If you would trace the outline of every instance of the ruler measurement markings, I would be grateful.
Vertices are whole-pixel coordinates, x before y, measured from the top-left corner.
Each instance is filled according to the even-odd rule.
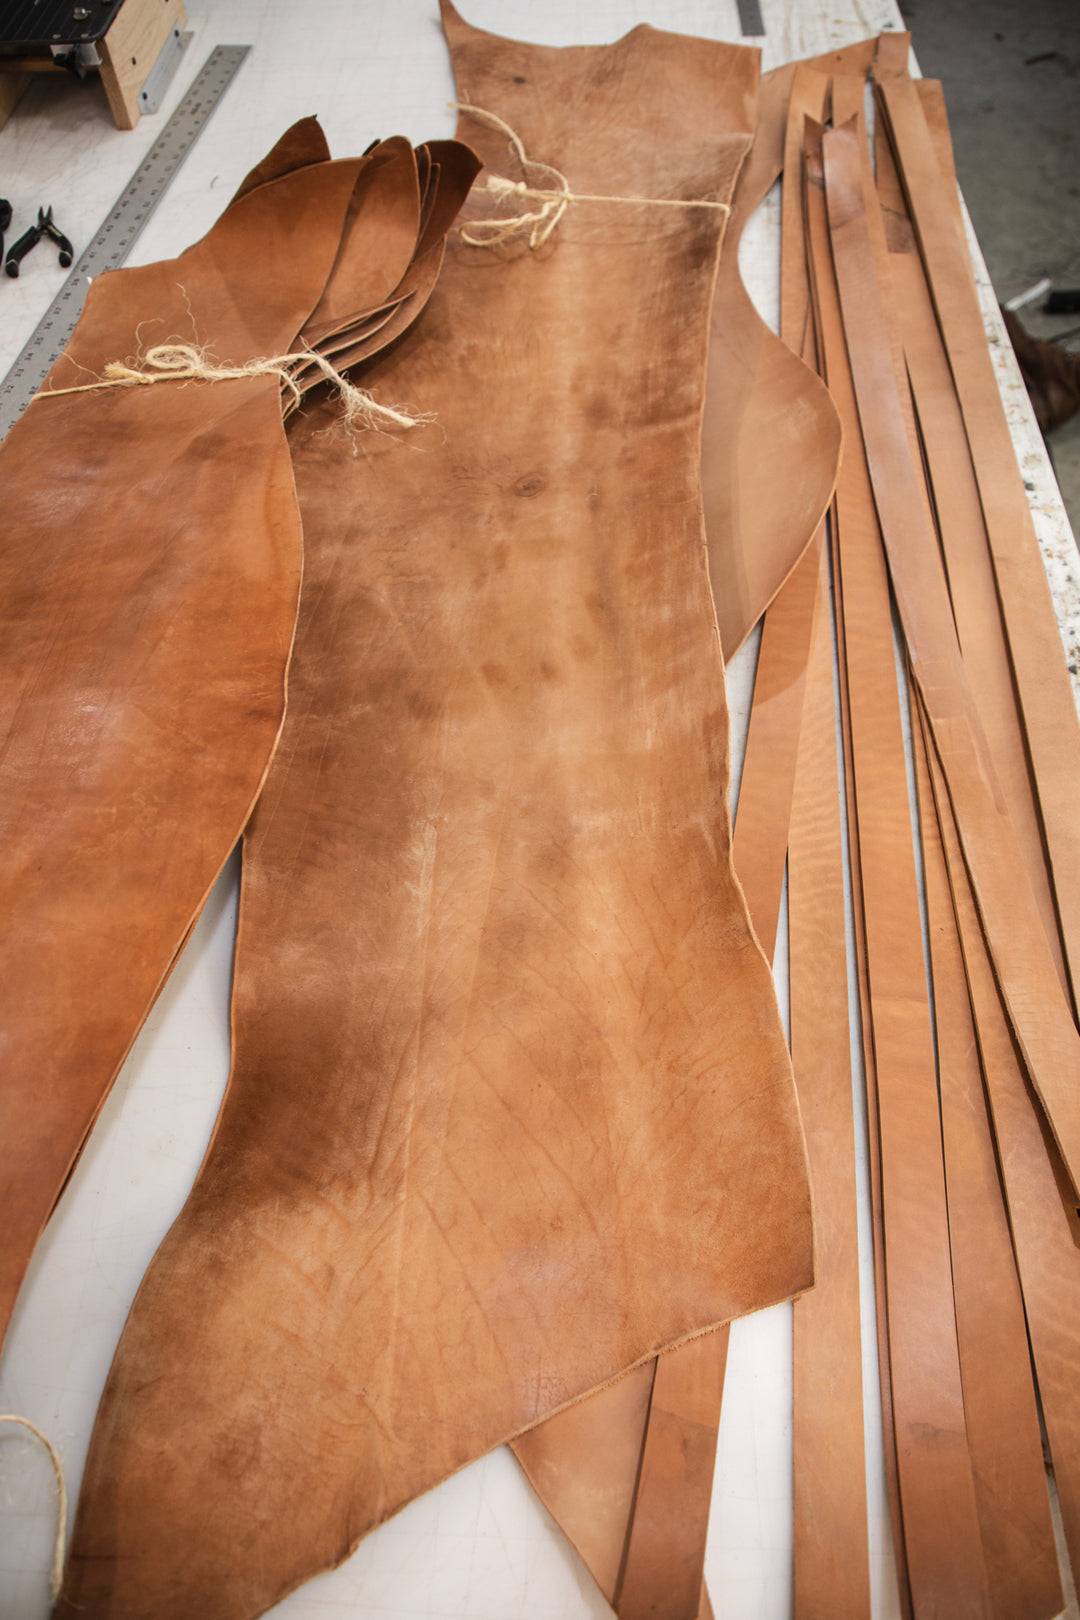
[[[81,313],[90,279],[121,265],[248,54],[250,46],[216,46],[78,260],[54,300],[0,384],[0,435],[5,434],[32,398],[68,342]]]

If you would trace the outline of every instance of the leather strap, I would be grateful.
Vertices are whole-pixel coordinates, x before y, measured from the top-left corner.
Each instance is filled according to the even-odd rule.
[[[923,726],[913,727],[934,993],[934,1009],[957,1329],[966,1419],[980,1526],[995,1620],[1049,1620],[1063,1605],[1022,1299],[988,1117],[966,976],[929,775]]]
[[[868,1159],[873,1240],[874,1290],[884,1463],[900,1603],[906,1620],[911,1620],[912,1608],[904,1541],[889,1348],[879,1109],[870,1001],[865,912],[863,897],[852,732],[850,683],[844,633],[844,591],[839,542],[841,514],[862,526],[875,523],[862,453],[842,463],[830,526],[830,549],[837,628],[836,653],[847,821],[848,867],[852,891],[852,922],[856,962],[856,984],[860,1011],[861,1051],[868,1121]],[[804,203],[807,219],[808,268],[819,357],[823,367],[822,300],[835,305],[835,290],[828,279],[819,291],[816,261],[820,257],[824,271],[828,269],[827,235],[821,187],[820,128],[807,119],[804,137],[808,149],[803,156]],[[849,397],[847,422],[856,420]]]
[[[934,1063],[893,647],[888,581],[864,460],[854,450],[860,440],[845,339],[831,271],[821,192],[808,154],[808,221],[827,378],[846,430],[848,486],[838,489],[838,529],[847,671],[880,1148],[886,1303],[890,1372],[906,1564],[915,1612],[986,1617],[989,1606],[968,1451],[951,1290],[951,1271]],[[885,368],[893,375],[887,346]]]
[[[940,764],[932,749],[929,756],[934,795],[962,948],[1013,1241],[1024,1299],[1025,1315],[1067,1546],[1074,1571],[1080,1567],[1080,1382],[1076,1375],[1076,1347],[1080,1340],[1080,1220],[1064,1168],[1026,1077],[1000,999],[969,881]]]
[[[791,1043],[814,1195],[815,1225],[815,1287],[793,1307],[794,1609],[796,1620],[864,1620],[870,1611],[853,1112],[848,1025],[848,993],[828,557],[820,545],[816,549],[818,584],[791,821],[788,888]]]
[[[905,356],[920,426],[920,442],[933,492],[933,500],[958,640],[970,685],[978,694],[979,712],[1060,981],[1066,981],[1055,906],[1047,873],[1037,806],[1034,798],[1022,724],[1018,715],[1011,668],[979,498],[963,422],[913,234],[898,196],[899,209],[889,210],[893,302],[902,326]],[[878,161],[879,178],[891,163],[887,143],[881,143]]]
[[[1048,587],[985,336],[951,176],[945,175],[927,123],[923,102],[910,79],[900,75],[881,81],[879,100],[888,122],[966,427],[1010,649],[1025,732],[1037,782],[1042,822],[1070,974],[1080,956],[1080,888],[1073,879],[1080,868],[1080,820],[1076,815],[1076,785],[1080,778],[1080,729]],[[1045,1105],[1044,1079],[1035,1080]],[[1064,1153],[1067,1164],[1074,1153],[1071,1144]],[[986,904],[977,882],[980,907]],[[946,143],[939,129],[939,149]]]
[[[1080,1100],[1074,1082],[1080,1059],[1080,1041],[1069,1008],[1057,987],[1054,966],[1026,874],[1017,870],[1016,843],[962,663],[936,538],[926,518],[925,500],[911,456],[888,346],[886,318],[873,262],[855,127],[846,125],[825,134],[823,144],[830,231],[862,431],[893,584],[914,674],[943,760],[961,836],[1003,993],[1029,1070],[1065,1159],[1080,1180]]]
[[[688,1342],[657,1359],[638,1483],[623,1568],[615,1594],[614,1607],[621,1620],[698,1620],[702,1599],[705,1549],[729,1331],[726,1327]]]

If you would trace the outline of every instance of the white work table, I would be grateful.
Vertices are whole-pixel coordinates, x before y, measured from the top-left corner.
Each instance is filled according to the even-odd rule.
[[[318,113],[335,157],[361,152],[376,138],[401,133],[415,141],[452,135],[454,86],[434,0],[187,0],[192,40],[161,110],[129,133],[115,130],[100,85],[36,82],[0,136],[0,189],[16,206],[15,235],[48,203],[79,252],[100,223],[214,45],[248,43],[252,52],[133,250],[133,265],[174,255],[209,228],[244,175],[297,117]],[[128,1308],[155,1249],[183,1203],[213,1127],[228,1069],[228,1004],[239,867],[234,855],[119,1078],[31,1266],[0,1367],[0,1411],[22,1413],[48,1434],[62,1455],[73,1512],[96,1406]],[[418,1500],[364,1542],[349,1563],[301,1588],[271,1612],[287,1619],[582,1620],[611,1614],[586,1571],[503,1448]],[[782,1305],[733,1325],[706,1568],[718,1620],[787,1620],[791,1607],[791,1310]],[[469,0],[462,0],[466,19],[493,32],[553,45],[608,43],[639,23],[733,41],[741,38],[735,0]],[[34,1620],[45,1617],[56,1499],[48,1460],[23,1430],[0,1431],[0,1618]],[[979,261],[995,355],[1071,659],[1080,664],[1080,567],[1060,498]],[[893,0],[762,0],[765,68],[903,25]],[[873,1620],[899,1616],[883,1481],[864,1153],[862,1157],[864,1340]],[[0,283],[0,377],[4,374],[66,277],[48,243],[26,259],[21,279]],[[744,234],[741,256],[745,280],[767,320],[778,301],[779,211],[775,192]],[[741,757],[756,657],[756,637],[729,669],[735,762]],[[776,963],[782,1000],[785,962]]]

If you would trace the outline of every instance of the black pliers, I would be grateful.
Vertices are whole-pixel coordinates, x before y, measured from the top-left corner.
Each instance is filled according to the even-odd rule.
[[[19,277],[21,260],[45,237],[54,242],[59,247],[59,264],[66,269],[73,261],[73,248],[71,242],[59,229],[53,221],[51,205],[47,212],[39,207],[37,223],[24,233],[8,250],[4,267],[8,277]]]

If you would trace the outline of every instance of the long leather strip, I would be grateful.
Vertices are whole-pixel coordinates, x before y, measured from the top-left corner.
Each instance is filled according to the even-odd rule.
[[[1065,1170],[1026,1077],[999,997],[939,763],[930,750],[932,782],[969,987],[1024,1303],[1026,1320],[1068,1550],[1074,1573],[1080,1570],[1080,1383],[1076,1371],[1077,1345],[1080,1341],[1080,1226]]]
[[[818,547],[818,592],[791,822],[789,862],[789,957],[792,1055],[807,1143],[815,1210],[815,1288],[795,1303],[793,1314],[794,1407],[794,1614],[797,1620],[862,1620],[870,1613],[853,1108],[851,1084],[843,877],[827,553]]]
[[[903,332],[905,355],[920,426],[920,439],[929,473],[956,631],[968,679],[979,700],[979,712],[1059,976],[1064,986],[1064,963],[1022,726],[1017,711],[1014,686],[980,503],[964,427],[913,236],[905,215],[890,210],[892,289]],[[888,160],[886,152],[879,153],[879,173]]]
[[[986,343],[968,255],[919,98],[910,79],[900,76],[883,80],[880,91],[965,422],[982,503],[1027,738],[1038,786],[1040,807],[1070,975],[1080,957],[1080,892],[1074,878],[1080,867],[1080,823],[1075,813],[1077,784],[1080,779],[1080,729],[1048,587],[1023,486]]]
[[[845,622],[843,578],[839,545],[840,522],[854,521],[859,529],[873,528],[875,521],[864,458],[858,453],[842,463],[830,526],[830,551],[838,633],[836,649],[841,736],[843,747],[848,859],[852,896],[852,915],[860,1021],[860,1041],[867,1111],[870,1208],[873,1237],[874,1294],[884,1464],[901,1610],[907,1620],[911,1620],[912,1606],[905,1548],[889,1352],[880,1126],[870,996],[852,735],[850,684],[843,626]],[[820,132],[807,122],[807,134],[813,138],[813,149],[804,155],[804,203],[807,219],[808,267],[819,355],[824,351],[822,298],[832,307],[835,302],[821,192]],[[856,421],[848,383],[848,424]],[[842,389],[842,373],[833,386]],[[822,274],[815,268],[820,257]]]
[[[620,1620],[697,1620],[701,1606],[705,1548],[728,1339],[727,1327],[690,1341],[657,1359],[638,1482],[624,1564],[613,1603]]]
[[[735,825],[733,857],[757,936],[767,956],[772,959],[780,910],[798,741],[802,718],[806,670],[820,558],[820,545],[812,545],[769,609],[763,628]]]
[[[706,323],[720,223],[712,210],[590,211],[569,209],[549,252],[453,246],[425,324],[370,374],[396,398],[422,398],[439,422],[415,433],[420,455],[380,440],[360,459],[325,434],[329,407],[297,423],[292,436],[310,554],[287,729],[247,842],[234,1008],[234,1070],[213,1147],[186,1209],[151,1268],[117,1356],[97,1425],[70,1566],[69,1597],[93,1610],[249,1614],[351,1547],[360,1535],[454,1468],[677,1342],[809,1283],[809,1208],[793,1083],[767,966],[754,941],[730,866],[723,675],[700,524],[698,441]],[[748,134],[757,64],[742,51],[638,28],[616,46],[562,53],[506,42],[467,28],[448,12],[460,82],[584,191],[643,196],[729,195]],[[492,168],[507,173],[506,139],[466,126]],[[217,1469],[223,1445],[247,1461],[238,1479]],[[165,1448],[179,1460],[164,1480],[154,1463]],[[644,115],[655,141],[628,138]]]
[[[922,726],[913,727],[934,989],[934,1006],[957,1331],[972,1468],[993,1613],[997,1620],[1050,1620],[1063,1606],[1022,1299],[988,1117],[966,976],[931,787]]]
[[[808,117],[820,125],[825,122],[830,89],[830,75],[806,64],[800,64],[794,77],[784,147],[784,181],[781,202],[781,246],[780,331],[786,342],[804,354],[808,335],[812,331],[811,312],[811,288],[806,255],[803,185],[803,148],[805,124]]]
[[[892,578],[915,677],[941,754],[962,840],[1003,993],[1029,1070],[1075,1184],[1080,1180],[1080,1100],[1074,1080],[1080,1067],[1080,1041],[1068,1006],[1057,985],[1053,961],[1025,871],[1017,869],[1016,842],[963,667],[935,535],[928,524],[916,470],[912,464],[888,346],[883,337],[886,319],[872,259],[854,126],[826,132],[823,143],[830,230],[864,442]]]
[[[808,212],[827,378],[845,425],[851,424],[845,468],[860,481],[858,495],[838,517],[848,687],[880,1143],[887,1325],[892,1398],[906,1563],[915,1615],[988,1616],[988,1599],[967,1442],[951,1294],[951,1274],[935,1072],[893,648],[888,579],[863,458],[856,451],[858,425],[836,290],[830,279],[823,201],[808,160]]]

